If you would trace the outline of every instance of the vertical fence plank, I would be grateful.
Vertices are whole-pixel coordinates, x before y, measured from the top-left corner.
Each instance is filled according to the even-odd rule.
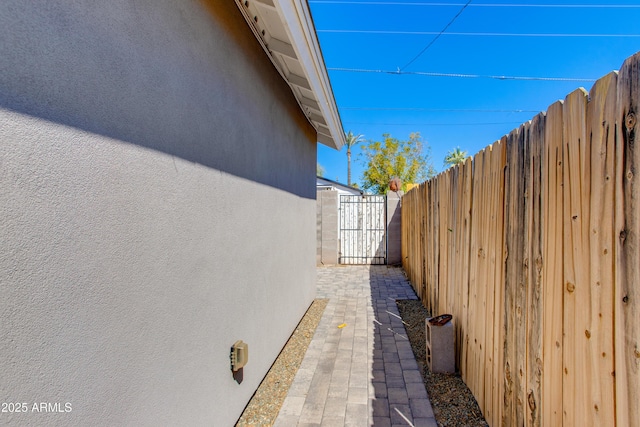
[[[432,193],[433,207],[433,218],[432,231],[434,239],[433,243],[432,276],[432,281],[430,287],[430,293],[431,315],[437,315],[438,293],[438,288],[440,281],[439,270],[440,262],[440,245],[441,235],[439,230],[440,226],[439,192],[441,181],[437,176],[433,181]]]
[[[583,158],[586,147],[586,114],[587,92],[580,88],[566,97],[564,105],[564,170],[563,192],[564,204],[563,219],[564,285],[564,321],[563,365],[564,377],[563,381],[564,425],[588,425],[584,414],[588,412],[586,403],[591,392],[589,385],[585,380],[586,371],[585,352],[590,333],[585,327],[588,316],[589,276],[588,261],[588,239],[585,235],[585,225],[588,225],[588,212],[584,212],[583,194],[582,186],[585,163]]]
[[[530,134],[531,122],[526,122],[520,129],[517,150],[513,151],[518,154],[515,160],[517,164],[517,192],[514,196],[515,212],[512,223],[514,232],[510,252],[516,251],[512,259],[511,268],[515,269],[515,325],[516,345],[515,349],[516,361],[516,368],[514,373],[516,396],[516,422],[518,426],[524,425],[526,417],[525,405],[527,400],[527,373],[528,355],[527,350],[528,300],[529,278],[528,272],[529,262],[528,258],[529,254],[527,250],[531,238],[528,228],[530,211],[526,209],[530,195]]]
[[[463,276],[463,271],[466,259],[465,252],[468,253],[468,242],[465,241],[465,235],[467,226],[464,213],[466,192],[465,191],[465,169],[463,164],[456,167],[456,181],[452,196],[456,201],[456,207],[453,219],[453,238],[453,250],[454,258],[452,276],[453,283],[450,290],[449,301],[449,313],[456,314],[460,303],[459,298],[461,294],[461,286],[465,280],[466,272]],[[458,328],[454,326],[456,334]]]
[[[463,170],[464,174],[464,187],[463,192],[464,198],[463,209],[464,225],[465,229],[459,244],[464,249],[462,254],[463,260],[461,271],[461,276],[459,286],[458,306],[454,314],[458,320],[457,337],[457,342],[456,342],[458,354],[462,353],[461,349],[465,339],[469,324],[468,312],[469,302],[470,259],[470,242],[472,227],[471,215],[472,211],[473,188],[472,183],[473,164],[470,157],[464,164]]]
[[[434,207],[434,236],[436,236],[434,266],[434,274],[435,274],[433,287],[432,298],[433,310],[431,314],[434,315],[439,315],[439,288],[444,281],[444,276],[441,270],[441,264],[443,257],[442,249],[444,245],[441,229],[445,220],[442,216],[441,202],[442,198],[442,188],[444,185],[443,175],[436,177],[433,196],[436,203]]]
[[[422,184],[417,190],[416,195],[416,205],[418,206],[418,210],[415,215],[417,231],[416,232],[416,238],[421,239],[416,244],[416,246],[420,252],[416,255],[414,268],[418,271],[418,279],[416,283],[420,290],[420,298],[424,295],[426,283],[426,271],[427,243],[428,230],[427,230],[426,226],[428,211],[426,207],[427,199],[425,198],[426,192],[426,184]]]
[[[477,370],[479,353],[477,346],[477,331],[476,329],[478,321],[478,284],[481,267],[481,262],[478,256],[478,252],[483,240],[479,231],[483,229],[477,225],[483,222],[483,192],[482,179],[484,168],[484,160],[486,148],[478,153],[474,158],[474,166],[473,187],[476,200],[475,208],[472,213],[472,224],[474,224],[470,242],[470,269],[468,289],[468,305],[469,303],[468,316],[467,335],[466,339],[467,353],[466,358],[467,370],[465,380],[476,397],[477,393],[478,374]]]
[[[530,151],[529,162],[530,178],[527,189],[527,208],[528,216],[527,233],[528,237],[526,258],[528,267],[527,310],[527,369],[526,388],[527,398],[525,408],[527,414],[526,424],[530,426],[541,426],[540,410],[542,363],[542,284],[542,239],[544,230],[542,198],[542,170],[544,138],[545,114],[539,114],[532,121],[529,131],[529,143]]]
[[[506,259],[506,254],[504,243],[505,212],[504,208],[505,200],[505,186],[506,152],[507,138],[503,137],[499,142],[493,145],[492,170],[496,178],[496,197],[493,208],[496,216],[497,232],[493,237],[495,249],[494,293],[494,308],[492,320],[494,341],[492,350],[493,356],[492,366],[493,376],[493,425],[498,425],[502,422],[504,411],[503,398],[505,390],[504,374],[504,352],[505,332],[504,299],[505,292],[504,279],[504,267]]]
[[[475,273],[472,253],[469,258],[469,265],[468,278],[462,291],[462,308],[464,311],[459,318],[459,322],[461,329],[460,335],[459,352],[456,356],[461,376],[464,382],[468,385],[468,378],[471,372],[469,348],[470,344],[470,338],[473,320],[472,317],[472,309],[473,301],[471,288]],[[471,233],[469,243],[470,247],[472,246],[473,232],[474,210],[471,213]]]
[[[401,258],[403,267],[418,297],[420,297],[420,289],[416,285],[414,267],[415,264],[414,257],[419,256],[420,252],[415,252],[419,249],[415,247],[415,235],[418,231],[415,225],[415,218],[418,212],[415,197],[417,189],[412,189],[404,195],[401,200],[401,231],[401,241],[402,253]]]
[[[455,285],[455,273],[458,261],[455,255],[456,249],[455,242],[458,225],[455,219],[458,207],[457,184],[459,167],[454,167],[446,174],[448,178],[448,187],[447,192],[448,196],[446,205],[447,211],[447,230],[446,237],[447,247],[447,260],[444,267],[447,273],[447,280],[445,283],[445,289],[443,289],[443,308],[441,313],[446,313],[450,314],[453,303],[452,296]]]
[[[438,196],[439,204],[439,242],[440,243],[439,252],[440,256],[438,264],[438,269],[439,273],[436,315],[446,313],[446,288],[449,283],[448,259],[449,257],[449,233],[447,232],[449,225],[448,204],[450,196],[449,174],[442,174],[439,178],[439,192]]]
[[[414,282],[421,300],[424,298],[425,282],[425,277],[423,272],[420,267],[428,253],[427,248],[423,246],[424,244],[424,240],[422,242],[416,241],[421,235],[424,238],[424,236],[428,231],[420,221],[426,221],[429,214],[428,210],[426,208],[426,200],[423,199],[423,195],[426,188],[426,183],[420,186],[420,187],[414,195],[413,227],[420,227],[420,230],[413,229],[413,249],[421,251],[412,257],[412,265],[414,272],[417,277]]]
[[[488,297],[493,300],[494,296],[489,294],[495,285],[490,278],[490,257],[493,233],[503,231],[494,229],[495,224],[491,224],[492,202],[492,148],[487,147],[477,157],[479,164],[475,178],[477,200],[476,209],[477,213],[475,230],[477,241],[476,247],[472,249],[472,255],[475,259],[477,264],[475,273],[477,277],[474,290],[474,314],[473,325],[474,331],[473,342],[474,350],[477,354],[474,366],[477,387],[481,389],[477,392],[482,394],[483,407],[488,398],[486,385],[487,373],[483,366],[487,359],[486,335],[491,328],[485,323],[488,315]]]
[[[617,425],[640,426],[640,346],[640,188],[637,175],[640,168],[640,150],[637,146],[640,127],[638,123],[640,112],[640,54],[636,54],[625,61],[620,70],[617,93],[618,107],[617,114],[618,122],[617,141],[619,146],[617,150],[616,199],[616,233],[617,237],[615,291],[615,345],[616,351],[615,364]]]
[[[478,255],[479,248],[481,245],[481,236],[480,231],[483,228],[477,225],[482,223],[482,217],[484,213],[482,206],[483,191],[482,182],[484,167],[484,155],[486,149],[476,154],[474,158],[474,166],[473,187],[476,200],[475,208],[472,213],[472,224],[474,224],[473,230],[470,241],[470,268],[468,290],[468,298],[467,331],[465,342],[465,375],[464,380],[477,398],[477,375],[478,355],[476,329],[478,321],[477,317],[478,307],[478,285],[480,266],[480,261]]]
[[[478,368],[482,371],[483,403],[483,411],[487,419],[493,418],[493,407],[492,402],[495,397],[492,378],[494,374],[493,355],[494,331],[493,327],[496,290],[499,286],[494,280],[496,265],[496,259],[499,259],[498,268],[502,269],[502,251],[496,255],[495,240],[496,233],[502,235],[503,231],[496,218],[495,201],[499,194],[499,190],[496,185],[499,178],[496,173],[495,159],[500,153],[492,146],[485,148],[484,169],[484,189],[481,204],[477,207],[484,212],[484,220],[486,231],[483,235],[482,250],[482,256],[484,263],[484,271],[479,282],[480,287],[483,294],[483,304],[478,321],[482,324],[482,329],[478,335],[481,344],[480,348],[481,352],[480,366]]]
[[[420,196],[422,199],[422,204],[424,211],[424,219],[423,230],[425,241],[423,247],[424,253],[420,255],[419,259],[424,265],[424,274],[421,285],[422,289],[421,302],[422,300],[424,306],[428,308],[428,306],[425,302],[426,296],[426,288],[428,281],[428,277],[430,269],[429,259],[431,254],[431,230],[428,228],[431,220],[431,215],[430,202],[428,197],[431,181],[429,181],[423,184],[422,193]]]
[[[430,183],[428,182],[422,186],[420,195],[419,196],[423,213],[422,222],[421,224],[423,240],[421,243],[422,253],[417,261],[421,270],[421,279],[420,286],[422,289],[422,294],[426,295],[426,288],[428,277],[428,269],[429,265],[428,263],[430,251],[430,231],[428,227],[430,212],[429,205],[428,190]]]
[[[543,269],[542,278],[543,330],[541,402],[542,426],[561,426],[563,399],[562,373],[563,351],[562,345],[563,323],[563,275],[562,226],[563,198],[562,192],[563,174],[563,106],[561,101],[552,104],[548,109],[545,127],[544,172],[542,203],[544,207],[543,223],[546,229],[543,240]]]
[[[423,300],[425,303],[425,307],[433,314],[433,300],[431,296],[431,291],[433,288],[433,283],[435,278],[434,271],[435,244],[437,236],[434,232],[435,217],[434,200],[432,195],[434,190],[435,180],[432,179],[426,183],[427,197],[426,202],[427,206],[426,208],[428,213],[426,234],[429,236],[426,257],[426,266],[425,289]]]
[[[590,285],[589,328],[591,337],[588,350],[590,366],[587,373],[592,385],[591,401],[589,407],[589,418],[595,426],[608,425],[615,425],[615,412],[614,351],[613,327],[614,297],[613,291],[614,279],[614,220],[612,208],[614,204],[616,95],[617,73],[611,73],[596,82],[591,91],[587,114],[587,135],[589,139],[591,168],[589,237],[590,241]]]
[[[505,392],[504,390],[505,425],[522,425],[524,421],[522,406],[523,401],[520,395],[519,348],[518,344],[519,336],[519,320],[522,308],[519,299],[521,295],[520,289],[524,286],[522,274],[523,245],[522,238],[524,211],[523,196],[524,192],[522,163],[523,138],[524,126],[510,132],[507,141],[507,167],[505,183],[505,221],[504,242],[507,255],[505,265],[504,287],[505,285],[504,304],[505,328],[504,369]]]
[[[491,190],[491,157],[492,151],[490,148],[482,151],[482,156],[477,157],[482,159],[482,167],[478,177],[479,191],[479,204],[476,210],[480,212],[478,218],[477,227],[480,231],[478,234],[479,238],[477,248],[472,252],[478,261],[477,278],[474,291],[476,298],[475,302],[474,333],[473,343],[476,354],[474,361],[475,379],[475,385],[480,407],[484,408],[487,401],[485,382],[487,378],[485,367],[487,356],[486,334],[489,326],[486,322],[488,300],[494,297],[488,293],[490,287],[488,278],[490,267],[490,250],[492,233],[497,232],[494,228],[495,224],[491,220],[491,201],[492,197]]]
[[[456,313],[458,309],[458,297],[460,294],[461,269],[463,262],[462,253],[467,246],[461,246],[461,236],[464,232],[464,222],[460,215],[463,208],[463,169],[456,165],[447,172],[451,175],[449,205],[449,259],[450,261],[448,266],[449,282],[447,296],[446,313],[454,315],[454,350],[457,339],[457,332],[460,327],[461,319],[457,318]]]
[[[440,223],[439,234],[440,232],[440,252],[439,269],[438,302],[436,314],[442,314],[447,313],[447,297],[448,293],[447,289],[450,284],[449,267],[449,253],[451,234],[448,230],[451,229],[449,209],[451,198],[451,174],[442,174],[440,177],[441,182],[439,195]]]
[[[518,144],[519,192],[520,200],[516,200],[518,212],[515,217],[517,234],[513,247],[516,255],[512,261],[512,267],[516,269],[516,277],[515,324],[516,346],[515,350],[516,358],[515,382],[516,398],[516,425],[524,425],[526,418],[527,376],[528,353],[527,348],[527,340],[529,281],[528,270],[529,266],[528,251],[530,237],[529,220],[530,213],[527,209],[530,196],[530,134],[531,122],[527,122],[520,129]]]
[[[412,229],[409,224],[411,216],[408,211],[411,207],[410,203],[406,210],[404,209],[400,210],[401,220],[401,263],[404,270],[413,286],[413,284],[411,276],[408,272],[409,263],[407,259],[410,252],[411,251],[407,250],[408,236],[409,230]],[[403,198],[403,203],[407,200]],[[408,192],[405,196],[409,196]]]

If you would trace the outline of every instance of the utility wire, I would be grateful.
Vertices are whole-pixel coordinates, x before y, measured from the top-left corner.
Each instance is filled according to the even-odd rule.
[[[640,34],[596,34],[574,33],[494,33],[472,32],[449,32],[444,35],[457,36],[479,36],[502,37],[608,37],[606,38],[620,37],[624,38],[631,37],[640,37]],[[351,30],[329,29],[317,30],[318,33],[351,33],[401,35],[439,35],[443,35],[441,32],[419,31],[404,31],[382,30]]]
[[[485,113],[536,113],[540,112],[539,110],[521,109],[450,109],[432,108],[410,107],[400,107],[396,108],[390,107],[337,107],[341,110],[348,111],[415,111],[438,112],[462,112]]]
[[[420,123],[393,123],[371,122],[363,122],[349,121],[345,120],[344,123],[348,123],[352,125],[369,125],[392,126],[457,126],[482,126],[505,125],[518,125],[523,123],[521,121],[486,123],[488,122],[474,123],[461,123],[457,122],[453,123],[428,123],[424,122]]]
[[[450,21],[430,42],[427,46],[423,49],[412,59],[399,70],[403,70],[414,62],[428,50],[442,35],[445,32],[470,4],[472,0],[468,0],[467,2]]]
[[[434,77],[472,78],[484,78],[502,80],[514,80],[537,81],[563,81],[586,82],[595,82],[597,79],[579,78],[551,77],[510,76],[486,75],[471,74],[449,73],[424,72],[412,71],[403,71],[399,69],[395,71],[385,70],[359,69],[331,67],[327,67],[327,70],[332,71],[348,72],[369,73],[400,75],[416,75]]]
[[[633,5],[613,4],[506,4],[484,3],[475,3],[468,6],[471,7],[516,7],[549,8],[640,8],[638,4]],[[365,5],[382,5],[407,6],[447,7],[460,6],[464,6],[464,3],[447,3],[411,2],[397,2],[375,1],[353,1],[331,0],[309,0],[309,3],[318,4],[342,4]]]

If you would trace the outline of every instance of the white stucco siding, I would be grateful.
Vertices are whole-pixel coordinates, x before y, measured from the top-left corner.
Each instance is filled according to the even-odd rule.
[[[0,168],[0,330],[0,402],[28,402],[29,413],[0,414],[0,425],[233,425],[315,295],[315,136],[278,73],[274,71],[232,2],[227,6],[168,1],[66,2],[54,5],[49,2],[6,1],[0,5]],[[233,380],[229,364],[229,347],[240,338],[250,345],[250,357],[241,385]],[[33,402],[70,403],[71,413],[32,413]]]

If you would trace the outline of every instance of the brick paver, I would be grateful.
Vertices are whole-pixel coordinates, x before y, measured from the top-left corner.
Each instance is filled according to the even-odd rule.
[[[417,299],[401,268],[382,266],[337,266],[317,268],[317,298],[328,298],[329,302],[276,421],[275,427],[312,426],[392,427],[401,425],[437,427],[432,408],[395,302],[396,299]]]

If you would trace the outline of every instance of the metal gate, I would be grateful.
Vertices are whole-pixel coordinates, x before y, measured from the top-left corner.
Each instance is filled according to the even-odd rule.
[[[340,241],[339,264],[386,264],[387,257],[386,208],[386,195],[340,195]]]

